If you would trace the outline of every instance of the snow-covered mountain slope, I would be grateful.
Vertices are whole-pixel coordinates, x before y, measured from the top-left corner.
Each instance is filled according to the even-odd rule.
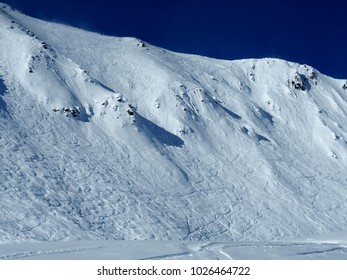
[[[303,237],[347,229],[347,82],[325,76],[312,67],[275,59],[259,59],[228,61],[175,53],[155,47],[136,39],[110,37],[31,18],[1,4],[0,15],[0,241],[27,240],[109,239],[235,240],[279,240],[289,237]]]

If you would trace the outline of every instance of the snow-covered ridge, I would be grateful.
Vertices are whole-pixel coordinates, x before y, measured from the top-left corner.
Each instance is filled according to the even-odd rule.
[[[309,66],[271,58],[231,61],[174,53],[151,45],[138,39],[108,37],[66,26],[34,19],[0,4],[0,165],[0,241],[34,240],[101,239],[274,240],[292,237],[302,237],[342,230],[347,228],[347,175],[346,124],[347,82],[326,76]]]

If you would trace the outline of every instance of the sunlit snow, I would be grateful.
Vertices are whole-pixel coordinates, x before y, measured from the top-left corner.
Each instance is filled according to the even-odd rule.
[[[334,242],[308,241],[317,235],[345,231],[347,227],[347,82],[329,77],[308,66],[271,58],[228,61],[171,52],[134,38],[109,37],[66,26],[34,19],[0,4],[0,239],[0,258],[122,258],[254,258],[311,258],[312,254],[319,258],[347,258],[344,235]],[[128,240],[149,240],[154,243],[132,243]],[[122,248],[117,253],[111,248]],[[135,247],[127,254],[129,246]],[[299,243],[289,240],[302,239]]]

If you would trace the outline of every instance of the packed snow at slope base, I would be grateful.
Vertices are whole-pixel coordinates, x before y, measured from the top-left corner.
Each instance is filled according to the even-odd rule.
[[[347,248],[346,237],[344,242],[331,241],[291,242],[238,242],[184,241],[159,241],[155,240],[137,241],[122,240],[114,241],[98,240],[78,241],[41,242],[8,244],[0,246],[0,259],[5,260],[77,260],[115,260],[119,259],[126,260],[232,260],[243,259],[264,260],[268,259],[299,260],[347,260]]]
[[[328,77],[309,66],[271,58],[227,61],[170,52],[133,38],[109,37],[31,18],[1,3],[0,10],[0,234],[1,242],[115,239],[145,240],[273,241],[343,230],[347,228],[347,126],[347,82]]]

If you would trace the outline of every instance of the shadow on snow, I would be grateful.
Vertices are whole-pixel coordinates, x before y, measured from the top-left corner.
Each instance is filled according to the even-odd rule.
[[[140,114],[136,113],[136,120],[137,126],[147,132],[148,132],[149,136],[157,140],[163,144],[165,145],[172,146],[181,147],[184,145],[184,141],[182,139],[166,130],[140,115]]]
[[[7,108],[5,101],[4,102],[3,97],[7,89],[5,85],[3,80],[0,77],[0,110],[2,110],[6,111],[6,106]]]

